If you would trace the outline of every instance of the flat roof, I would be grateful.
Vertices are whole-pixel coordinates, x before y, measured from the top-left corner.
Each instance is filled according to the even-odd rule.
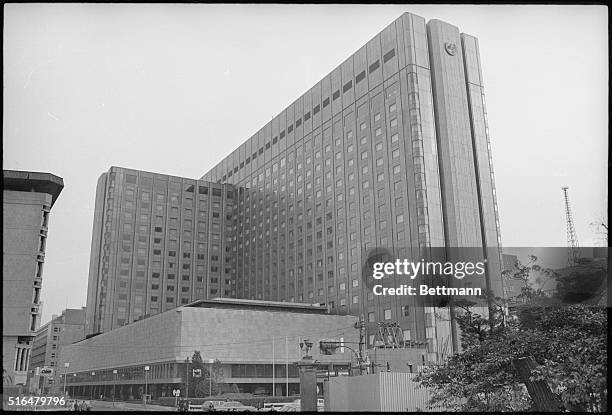
[[[3,182],[4,190],[45,193],[46,193],[52,196],[52,206],[64,187],[64,183],[61,177],[49,173],[11,170],[3,170]]]
[[[328,314],[328,308],[324,305],[300,303],[295,303],[272,301],[253,300],[245,299],[223,298],[213,298],[215,299],[197,300],[182,307],[202,308],[235,309],[249,309],[261,311],[276,311],[317,314]]]

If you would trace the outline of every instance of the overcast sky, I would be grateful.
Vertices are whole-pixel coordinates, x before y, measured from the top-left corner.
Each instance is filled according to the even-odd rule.
[[[62,177],[66,186],[52,210],[42,294],[44,323],[64,308],[85,306],[96,179],[112,165],[194,178],[198,178],[405,11],[444,20],[479,38],[484,76],[503,244],[507,246],[566,246],[566,231],[561,186],[568,185],[580,245],[603,245],[590,223],[607,217],[608,75],[607,9],[599,6],[497,6],[357,5],[353,6],[64,4],[10,4],[5,6],[4,45],[4,97],[3,168],[49,172]]]

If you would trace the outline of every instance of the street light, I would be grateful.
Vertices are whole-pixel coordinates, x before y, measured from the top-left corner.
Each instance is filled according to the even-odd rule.
[[[144,404],[146,409],[147,395],[148,395],[147,390],[147,374],[150,368],[149,366],[144,366],[145,376],[145,395]]]
[[[91,385],[90,394],[90,399],[93,400],[93,394],[94,386],[93,384]],[[92,383],[93,383],[93,378],[95,375],[95,371],[92,371],[91,373],[92,379]]]
[[[117,374],[118,372],[115,368],[113,371],[114,377],[113,394],[113,407],[115,406],[115,402],[116,398],[115,399],[116,392],[116,388]]]
[[[65,362],[64,365],[65,370],[64,373],[64,384],[63,393],[65,397],[66,395],[66,383],[67,371],[70,364],[69,362]]]
[[[189,368],[190,358],[188,355],[186,359],[185,358],[186,365],[186,384],[185,399],[188,399],[188,395],[189,389],[188,391],[189,383]]]
[[[212,396],[212,368],[215,361],[214,359],[207,359],[207,363],[211,364],[210,365],[209,374],[209,397]]]

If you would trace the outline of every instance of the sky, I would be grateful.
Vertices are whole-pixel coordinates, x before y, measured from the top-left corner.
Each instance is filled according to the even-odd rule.
[[[426,18],[446,21],[479,38],[503,246],[566,246],[566,228],[561,186],[568,186],[580,246],[605,244],[591,223],[607,219],[608,91],[608,56],[607,9],[602,6],[297,5],[31,4],[7,4],[4,10],[4,81],[3,168],[49,172],[64,178],[65,187],[51,212],[42,291],[43,323],[63,309],[85,306],[96,181],[111,165],[193,178],[199,178],[401,14],[408,11]]]

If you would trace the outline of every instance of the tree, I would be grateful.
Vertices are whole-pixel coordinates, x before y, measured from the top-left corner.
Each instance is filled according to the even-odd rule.
[[[204,362],[200,352],[195,350],[191,359],[189,378],[189,388],[190,396],[203,397],[213,396],[220,393],[220,385],[223,380],[222,363],[217,358],[211,365]]]
[[[441,364],[427,368],[417,379],[434,392],[429,405],[441,405],[451,410],[470,411],[520,411],[535,409],[532,398],[514,364],[517,359],[532,358],[536,365],[529,380],[535,382],[544,382],[551,387],[557,401],[562,403],[564,409],[575,411],[607,411],[607,313],[604,307],[581,305],[564,305],[558,304],[540,305],[536,303],[521,311],[516,321],[503,325],[492,331],[480,329],[487,326],[485,317],[457,319],[462,332],[477,333],[463,352],[456,354]]]
[[[201,388],[201,384],[203,383],[204,375],[204,365],[203,360],[199,351],[195,350],[192,356],[189,374],[189,392],[188,396],[192,396],[201,397],[198,392]]]

